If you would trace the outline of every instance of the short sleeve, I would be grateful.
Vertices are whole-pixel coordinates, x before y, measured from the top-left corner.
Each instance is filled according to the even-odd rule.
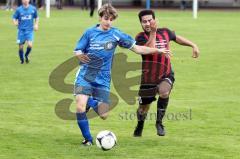
[[[171,40],[176,41],[176,36],[175,32],[168,29],[167,30],[169,37],[170,42]]]
[[[34,14],[33,15],[34,19],[38,18],[38,13],[36,8],[34,8]]]
[[[13,13],[12,19],[19,19],[19,10],[17,9],[14,14]]]
[[[75,55],[76,54],[80,54],[86,52],[86,49],[88,45],[89,41],[89,35],[87,34],[89,34],[87,30],[82,36],[79,41],[78,41],[74,50]]]
[[[136,37],[136,39],[135,37],[136,43],[137,45],[141,45],[142,46],[146,44],[148,40],[147,40],[143,34],[144,33],[139,33]]]
[[[117,39],[118,43],[119,46],[124,48],[131,49],[134,45],[136,42],[132,37],[127,34],[124,33],[118,30],[117,30],[116,34],[112,35]]]

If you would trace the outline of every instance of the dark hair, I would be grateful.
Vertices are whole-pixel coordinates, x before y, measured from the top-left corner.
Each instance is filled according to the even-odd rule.
[[[153,19],[155,19],[155,14],[153,10],[149,10],[145,9],[147,10],[141,10],[138,15],[140,21],[140,23],[142,19],[141,18],[146,15],[152,15]]]

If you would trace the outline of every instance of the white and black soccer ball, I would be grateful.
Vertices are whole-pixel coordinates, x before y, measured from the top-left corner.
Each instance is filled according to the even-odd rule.
[[[103,130],[105,131],[100,131],[97,135],[96,139],[96,143],[97,147],[98,147],[105,151],[112,149],[116,144],[117,143],[117,139],[114,133],[108,130]]]

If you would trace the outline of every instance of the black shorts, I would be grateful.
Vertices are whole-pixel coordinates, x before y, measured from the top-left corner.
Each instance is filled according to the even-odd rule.
[[[140,87],[138,95],[139,95],[139,105],[145,105],[150,104],[157,99],[155,98],[157,97],[155,97],[158,92],[158,87],[161,82],[164,81],[168,82],[173,88],[173,85],[175,80],[174,76],[171,75],[171,76],[166,77],[161,80],[158,84],[141,84]]]

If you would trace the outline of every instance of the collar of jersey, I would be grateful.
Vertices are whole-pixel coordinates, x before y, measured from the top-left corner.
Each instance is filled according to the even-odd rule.
[[[100,24],[97,24],[95,27],[95,29],[96,31],[105,32],[105,33],[111,31],[112,30],[112,26],[109,30],[105,31],[104,31],[98,28]]]
[[[31,4],[28,4],[30,5],[26,8],[25,8],[23,4],[22,7],[24,9],[29,9]]]

